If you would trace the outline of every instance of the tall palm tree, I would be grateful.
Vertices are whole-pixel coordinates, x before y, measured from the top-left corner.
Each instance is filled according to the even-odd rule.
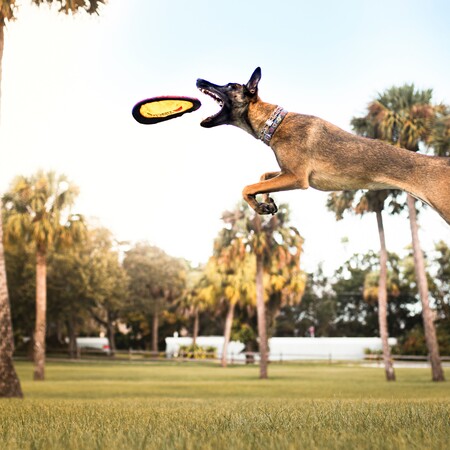
[[[2,68],[4,44],[4,32],[6,21],[15,20],[16,0],[0,0],[0,105],[1,102]],[[84,10],[89,14],[98,13],[101,4],[105,4],[106,0],[91,0],[87,2],[83,1],[63,0],[44,0],[47,4],[59,4],[61,11],[67,14],[70,12],[75,13],[79,10]],[[0,352],[7,348],[12,350],[14,346],[12,340],[12,333],[1,336],[0,337],[5,347],[0,345]],[[0,309],[7,315],[10,308],[5,305],[9,304],[8,298],[0,293]],[[6,389],[12,392],[19,392],[16,387],[18,382],[17,377],[14,377],[10,369],[10,375],[7,379],[11,383],[11,387]],[[5,266],[4,256],[3,252],[0,252],[0,268]],[[31,0],[33,4],[39,5],[45,2],[43,0]],[[2,222],[0,217],[0,232],[3,232]],[[5,324],[10,320],[5,315]],[[3,357],[3,353],[0,353],[0,361]],[[5,332],[9,328],[5,327]],[[4,328],[0,328],[1,333]],[[9,356],[5,356],[7,361]],[[4,279],[6,284],[6,276]],[[11,342],[7,343],[8,339]]]
[[[260,378],[264,379],[268,378],[268,340],[267,333],[266,312],[264,294],[264,270],[265,260],[268,255],[269,246],[267,240],[267,235],[264,230],[261,218],[259,214],[254,214],[253,225],[254,237],[252,240],[252,250],[256,257],[256,299],[257,317],[259,344],[260,356]]]
[[[450,156],[450,106],[441,104],[435,107],[436,117],[431,132],[427,140],[427,144],[433,149],[433,153],[437,156]]]
[[[233,211],[225,211],[222,216],[225,225],[214,242],[214,252],[207,265],[209,278],[215,288],[216,295],[228,306],[224,330],[224,340],[221,363],[223,368],[227,366],[228,345],[230,341],[235,309],[238,303],[243,306],[251,303],[254,296],[254,268],[251,257],[246,250],[246,233],[243,227],[245,214],[241,205]]]
[[[255,298],[260,356],[260,379],[268,378],[268,311],[275,317],[283,303],[299,302],[305,286],[305,278],[299,267],[300,254],[303,240],[295,228],[288,225],[289,219],[289,210],[287,205],[280,205],[278,214],[270,218],[262,218],[252,212],[246,203],[242,203],[233,211],[223,213],[223,220],[229,226],[222,230],[221,242],[227,244],[222,247],[225,251],[222,255],[227,267],[234,276],[235,281],[239,287],[228,286],[228,293],[236,295],[235,300],[230,301],[230,307],[227,318],[227,323],[231,332],[231,320],[235,305],[239,299],[247,298],[246,303]]]
[[[329,195],[326,207],[335,212],[337,221],[342,219],[344,211],[352,211],[358,214],[363,214],[367,212],[375,212],[376,216],[378,232],[380,244],[380,270],[378,290],[378,308],[379,330],[382,343],[383,358],[385,369],[386,381],[395,381],[395,373],[390,349],[388,341],[389,336],[387,322],[387,253],[382,212],[384,209],[386,199],[390,196],[394,205],[399,191],[395,190],[383,190],[379,191],[363,191],[355,205],[356,192],[352,191],[334,192]],[[379,127],[371,119],[367,117],[353,118],[351,122],[353,129],[358,135],[373,139],[381,138]]]
[[[0,397],[23,397],[19,380],[15,371],[12,359],[14,348],[11,317],[6,275],[3,241],[2,209],[0,201],[0,334]],[[11,20],[14,16],[14,0],[0,0],[0,101],[1,99],[2,65],[4,45],[4,29],[6,20]]]
[[[381,137],[395,145],[417,152],[420,144],[436,145],[436,151],[442,154],[446,150],[445,142],[438,145],[438,139],[447,134],[437,131],[443,123],[445,129],[445,119],[439,117],[445,109],[441,105],[435,106],[431,105],[432,90],[419,91],[415,89],[414,85],[406,85],[399,87],[393,87],[387,90],[368,106],[368,119],[378,127]],[[409,216],[415,265],[416,280],[421,301],[425,336],[431,364],[433,381],[444,381],[444,377],[432,314],[429,304],[428,291],[428,283],[426,278],[424,257],[420,246],[416,208],[416,201],[411,195],[407,193],[407,205]]]
[[[303,274],[299,272],[299,263],[302,243],[303,241],[296,229],[288,225],[289,219],[289,211],[286,205],[280,205],[278,214],[264,220],[256,213],[250,223],[251,234],[250,243],[251,248],[256,257],[256,298],[260,352],[261,363],[260,368],[260,378],[267,378],[268,351],[267,320],[265,294],[270,302],[270,290],[280,292],[282,301],[293,295],[299,302],[304,290],[305,284]],[[272,289],[264,289],[264,273],[271,274],[270,280]],[[287,273],[283,273],[283,269],[289,269]],[[278,301],[277,307],[277,311],[281,305]],[[295,254],[290,252],[295,248]]]
[[[20,383],[13,364],[13,358],[14,346],[10,308],[7,286],[3,241],[2,212],[0,207],[0,338],[0,397],[23,397]]]
[[[13,182],[8,193],[3,196],[6,208],[5,238],[11,242],[23,240],[34,244],[36,255],[36,324],[34,336],[34,380],[41,380],[45,379],[45,345],[47,294],[46,283],[47,261],[47,252],[55,245],[72,245],[82,237],[85,227],[81,216],[70,213],[70,209],[78,193],[78,188],[69,182],[64,175],[58,176],[52,172],[45,173],[41,171],[30,177],[19,176]]]
[[[192,338],[192,345],[195,350],[196,347],[197,339],[199,334],[200,324],[200,314],[209,308],[212,304],[214,300],[213,293],[214,288],[208,279],[207,270],[207,266],[200,266],[195,268],[189,267],[187,273],[185,291],[178,301],[177,309],[180,313],[193,319]]]
[[[267,308],[269,323],[269,328],[273,327],[282,307],[289,305],[294,305],[300,303],[306,286],[306,275],[300,268],[300,259],[304,240],[295,227],[289,226],[289,211],[286,205],[281,205],[277,215],[276,228],[274,232],[276,239],[271,239],[271,260],[270,265],[266,269],[266,277],[268,281],[265,286],[268,297]]]

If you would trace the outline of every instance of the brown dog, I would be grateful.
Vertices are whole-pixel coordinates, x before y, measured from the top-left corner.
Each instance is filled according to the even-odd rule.
[[[234,125],[248,132],[271,147],[282,171],[265,173],[260,182],[244,187],[243,197],[258,214],[274,214],[278,209],[268,194],[274,192],[312,187],[324,191],[356,190],[361,189],[402,189],[430,205],[450,224],[450,158],[426,156],[390,145],[382,141],[360,137],[347,132],[317,117],[288,112],[275,105],[263,102],[258,95],[258,84],[261,78],[261,70],[257,67],[247,84],[230,83],[221,87],[201,79],[197,79],[197,87],[204,93],[214,98],[222,108],[218,113],[202,121],[201,126],[208,128],[225,124]],[[263,203],[256,200],[257,194],[264,194]]]

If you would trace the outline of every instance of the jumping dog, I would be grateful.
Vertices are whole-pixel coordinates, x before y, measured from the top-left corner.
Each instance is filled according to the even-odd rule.
[[[258,214],[274,214],[278,209],[268,193],[297,189],[306,189],[310,186],[321,191],[399,189],[403,190],[430,205],[450,224],[450,158],[427,156],[403,149],[379,140],[361,137],[347,132],[320,118],[286,111],[282,107],[262,101],[258,94],[258,85],[261,78],[261,69],[257,67],[247,84],[231,83],[220,86],[201,79],[197,79],[197,87],[218,102],[221,109],[218,113],[202,121],[201,126],[208,128],[226,124],[236,126],[246,131],[272,148],[281,171],[262,174],[259,182],[243,188],[243,197]],[[259,203],[255,197],[263,193],[263,201]]]

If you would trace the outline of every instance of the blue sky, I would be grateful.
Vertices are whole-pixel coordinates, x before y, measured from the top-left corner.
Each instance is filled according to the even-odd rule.
[[[197,262],[206,261],[211,252],[213,240],[221,226],[220,214],[239,202],[243,186],[256,182],[262,173],[278,169],[271,150],[240,130],[226,126],[208,130],[199,127],[200,120],[218,109],[215,104],[196,90],[195,81],[199,77],[221,84],[232,81],[246,82],[257,65],[262,68],[261,98],[292,111],[317,115],[347,130],[352,116],[363,114],[366,104],[385,88],[411,82],[421,89],[434,88],[434,101],[450,103],[450,2],[442,1],[280,1],[195,1],[111,0],[98,17],[66,17],[45,6],[36,9],[23,0],[15,22],[8,24],[5,38],[0,135],[0,191],[5,191],[15,174],[30,174],[41,168],[66,174],[82,189],[76,209],[111,229],[119,239],[135,241],[145,239],[173,254]],[[326,194],[311,190],[275,194],[277,202],[290,202],[294,224],[305,238],[304,268],[312,271],[321,260],[330,272],[354,252],[378,248],[375,218],[350,218],[337,223],[325,208]],[[135,123],[130,112],[136,102],[147,97],[172,94],[197,96],[204,103],[198,112],[150,127]],[[431,250],[435,241],[443,239],[450,243],[450,228],[431,210],[421,215],[421,237],[425,250]],[[410,241],[407,217],[386,220],[388,248],[402,253]]]

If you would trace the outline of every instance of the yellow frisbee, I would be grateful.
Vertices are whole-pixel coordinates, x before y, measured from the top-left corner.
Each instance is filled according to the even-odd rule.
[[[178,117],[186,113],[195,111],[200,108],[201,104],[199,100],[195,98],[185,97],[166,96],[162,97],[155,97],[138,102],[133,108],[132,114],[136,121],[143,124],[152,124]]]

